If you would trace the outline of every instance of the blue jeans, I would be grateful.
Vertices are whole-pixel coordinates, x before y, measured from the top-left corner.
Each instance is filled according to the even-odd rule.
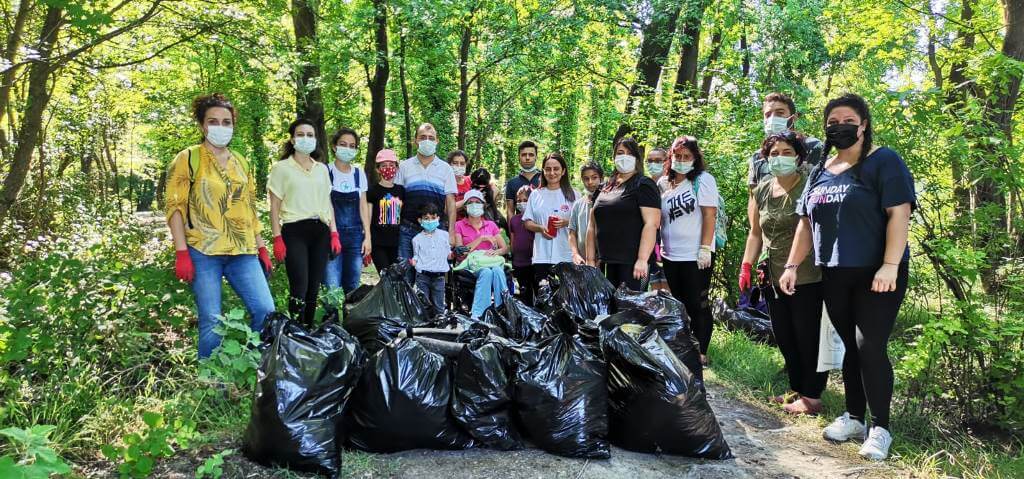
[[[473,299],[471,314],[472,319],[479,319],[490,305],[492,294],[495,306],[501,306],[502,302],[502,294],[507,288],[507,282],[503,267],[492,267],[483,269],[477,272],[476,277],[477,277]]]
[[[421,230],[419,226],[414,226],[404,221],[400,226],[399,231],[398,258],[406,260],[413,258],[413,251],[412,240]]]
[[[256,255],[206,255],[193,248],[188,248],[195,270],[195,277],[192,283],[198,314],[198,355],[200,359],[207,358],[221,343],[221,336],[213,331],[220,322],[222,311],[222,279],[226,278],[231,287],[243,302],[251,317],[250,327],[257,332],[261,330],[266,316],[275,311],[275,305],[263,270]]]
[[[356,228],[343,228],[338,231],[343,252],[333,260],[328,261],[325,273],[325,285],[330,288],[342,287],[346,295],[359,287],[362,268],[362,259],[361,248],[364,238],[362,227]]]
[[[417,272],[415,282],[417,288],[427,296],[429,301],[435,309],[435,313],[440,314],[446,310],[445,303],[445,277],[443,273],[438,274],[423,272]]]

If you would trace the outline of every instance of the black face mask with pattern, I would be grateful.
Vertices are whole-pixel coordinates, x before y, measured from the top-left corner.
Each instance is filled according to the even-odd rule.
[[[858,134],[859,124],[852,124],[842,123],[830,125],[826,128],[826,140],[832,145],[841,150],[847,149],[854,145],[858,140]]]

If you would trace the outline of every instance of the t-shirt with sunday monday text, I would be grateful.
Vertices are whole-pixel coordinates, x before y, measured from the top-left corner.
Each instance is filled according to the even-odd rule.
[[[543,227],[547,226],[548,218],[553,215],[557,216],[563,219],[568,219],[574,199],[580,195],[574,191],[574,198],[567,198],[560,189],[550,189],[543,187],[531,193],[522,219],[532,221]],[[554,264],[573,261],[568,236],[568,228],[559,228],[555,237],[549,240],[541,234],[535,234],[533,246],[533,264]]]
[[[694,191],[693,184],[685,178],[674,188],[665,176],[661,181],[668,183],[661,197],[661,212],[662,216],[661,233],[661,254],[663,259],[674,261],[696,261],[700,246],[703,221],[702,207],[718,207],[718,194],[716,179],[708,172],[703,172],[696,178],[699,183],[698,192]],[[711,250],[715,251],[715,242],[711,241]]]
[[[891,149],[880,147],[871,152],[864,160],[838,174],[831,173],[824,165],[813,171],[797,204],[796,212],[810,219],[816,265],[830,267],[879,267],[883,262],[888,215],[885,209],[907,203],[916,206],[916,194],[912,175],[903,160]],[[903,254],[902,261],[909,261],[909,244]]]

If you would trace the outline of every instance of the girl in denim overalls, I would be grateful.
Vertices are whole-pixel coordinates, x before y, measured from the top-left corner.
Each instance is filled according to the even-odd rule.
[[[335,160],[328,165],[332,184],[331,200],[334,210],[335,220],[342,245],[342,251],[340,255],[328,262],[325,275],[326,285],[330,288],[342,287],[346,294],[360,286],[360,276],[363,265],[363,258],[369,256],[371,252],[369,229],[369,214],[365,196],[368,186],[368,179],[365,172],[351,164],[358,154],[359,138],[355,131],[344,126],[332,135],[332,144]]]

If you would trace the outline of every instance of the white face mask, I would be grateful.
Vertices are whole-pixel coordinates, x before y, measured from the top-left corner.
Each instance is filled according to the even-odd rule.
[[[775,156],[769,158],[769,169],[772,175],[777,177],[780,176],[786,176],[794,173],[797,169],[797,156]]]
[[[773,115],[764,119],[764,131],[766,135],[770,135],[780,133],[788,129],[789,117],[783,117]]]
[[[309,154],[313,152],[316,148],[316,137],[296,137],[293,142],[295,150],[301,153],[305,154]]]
[[[678,173],[685,175],[686,174],[693,170],[693,160],[689,161],[672,161],[672,169]]]
[[[479,203],[475,203],[467,205],[466,209],[469,216],[476,217],[481,217],[484,213],[484,205]]]
[[[437,146],[437,142],[430,140],[420,140],[418,144],[418,154],[429,157],[434,155],[436,151]]]
[[[355,157],[358,151],[357,149],[346,147],[340,146],[335,147],[335,153],[338,159],[345,163],[351,162]]]
[[[525,211],[527,204],[527,202],[518,202],[517,201],[516,206],[517,211],[521,213]]]
[[[636,158],[631,155],[617,155],[614,159],[615,166],[618,172],[622,174],[626,174],[631,173],[635,171],[636,163]]]
[[[207,127],[206,140],[216,147],[225,147],[231,141],[233,134],[233,127],[217,125],[211,125]]]
[[[464,176],[466,172],[466,165],[452,165],[452,168],[456,176]]]

